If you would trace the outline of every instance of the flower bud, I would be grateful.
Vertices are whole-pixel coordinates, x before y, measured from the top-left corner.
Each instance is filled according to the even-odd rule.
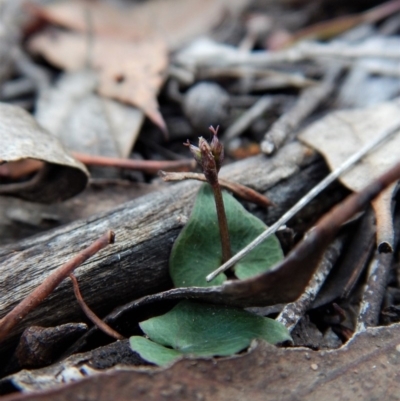
[[[218,125],[216,129],[210,125],[209,129],[213,134],[213,138],[210,145],[212,154],[213,154],[218,172],[220,170],[222,162],[224,158],[224,149],[223,145],[219,140],[217,135],[218,135],[219,126]]]
[[[202,161],[200,149],[197,147],[193,145],[187,139],[187,142],[183,144],[186,146],[187,146],[194,157],[196,161],[200,166],[202,165]]]
[[[199,143],[197,147],[189,143],[189,139],[184,145],[189,147],[190,150],[198,164],[202,167],[203,172],[206,177],[207,181],[212,185],[218,182],[218,173],[220,169],[224,156],[224,151],[222,143],[218,139],[217,135],[219,126],[215,130],[212,126],[208,129],[213,133],[213,138],[210,145],[203,137],[199,137]]]
[[[212,185],[218,181],[218,171],[216,166],[216,162],[210,146],[204,138],[200,137],[199,140],[199,147],[201,154],[201,164],[203,172],[206,177],[207,181]]]

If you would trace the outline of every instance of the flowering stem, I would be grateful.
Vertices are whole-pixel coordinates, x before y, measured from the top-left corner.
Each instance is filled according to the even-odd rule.
[[[224,205],[221,188],[218,181],[212,186],[216,207],[218,220],[222,251],[222,258],[224,263],[231,258],[231,251],[230,240],[227,221]]]
[[[223,263],[231,258],[231,251],[229,235],[227,221],[222,194],[221,187],[218,179],[218,175],[224,156],[224,149],[222,143],[219,141],[217,136],[219,127],[215,128],[211,126],[209,129],[213,134],[213,138],[210,144],[202,137],[199,138],[199,147],[192,145],[189,141],[184,145],[188,146],[194,157],[202,168],[206,181],[212,186],[216,206],[221,242]]]

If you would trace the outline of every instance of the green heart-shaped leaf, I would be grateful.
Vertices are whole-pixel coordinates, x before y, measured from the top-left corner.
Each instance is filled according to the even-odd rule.
[[[209,283],[205,280],[206,276],[220,266],[222,261],[222,254],[218,222],[215,203],[212,190],[209,184],[204,184],[200,189],[190,218],[175,242],[171,253],[169,266],[172,279],[176,287],[220,285],[227,278],[223,273]],[[231,243],[232,254],[237,253],[268,227],[263,222],[244,209],[242,205],[229,194],[223,190],[223,197]],[[271,236],[235,265],[234,270],[236,276],[241,279],[248,278],[268,270],[283,258],[283,253],[278,240],[275,236]]]
[[[184,354],[171,348],[167,348],[161,345],[143,337],[139,336],[132,336],[129,341],[132,350],[138,353],[145,360],[152,363],[159,365],[165,365],[171,363],[177,359],[184,355]]]
[[[131,344],[132,349],[140,354],[145,359],[156,364],[164,364],[163,360],[169,362],[177,358],[182,354],[189,354],[199,356],[225,356],[234,354],[249,346],[251,341],[256,338],[263,339],[273,344],[291,339],[287,329],[280,323],[272,319],[261,317],[240,309],[230,307],[182,301],[166,314],[141,322],[140,326],[150,339],[156,342],[159,347],[146,344],[142,341],[134,340]],[[159,344],[173,348],[161,349]],[[176,353],[171,353],[165,356],[170,350]]]

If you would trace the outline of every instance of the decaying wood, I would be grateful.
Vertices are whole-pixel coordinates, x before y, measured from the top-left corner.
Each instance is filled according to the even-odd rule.
[[[105,248],[109,244],[114,243],[115,234],[111,231],[108,231],[86,248],[81,251],[70,260],[57,269],[50,275],[17,305],[0,320],[0,341],[3,341],[7,337],[9,333],[20,321],[24,319],[27,314],[41,304],[68,275],[71,275],[74,270],[100,250]]]
[[[393,259],[393,253],[382,253],[376,252],[373,259],[370,264],[369,269],[369,275],[361,303],[357,329],[360,331],[365,330],[366,327],[374,326],[378,325],[384,295],[386,290]]]
[[[78,380],[94,374],[98,374],[105,370],[110,369],[116,364],[133,366],[136,365],[148,365],[137,353],[132,352],[128,340],[122,340],[95,349],[87,352],[77,354],[43,368],[39,368],[36,366],[27,367],[19,372],[7,376],[0,380],[0,395],[3,389],[13,387],[24,392],[29,392],[46,388],[51,388],[60,384]],[[35,381],[35,377],[39,378],[40,375],[42,380]],[[47,375],[47,379],[43,378]]]
[[[0,248],[0,308],[2,317],[46,278],[55,269],[67,261],[71,256],[87,246],[106,230],[112,228],[116,235],[116,244],[100,252],[75,272],[86,300],[93,308],[94,312],[100,315],[108,312],[113,308],[130,300],[168,288],[171,284],[167,269],[169,254],[174,240],[181,229],[192,207],[195,193],[200,184],[192,182],[183,182],[120,206],[109,212],[94,216],[20,242]],[[221,176],[242,183],[260,191],[265,192],[286,178],[296,174],[310,159],[312,152],[297,142],[285,147],[273,157],[268,159],[263,156],[258,156],[227,166],[221,170]],[[33,325],[54,325],[79,319],[82,315],[78,304],[76,303],[70,283],[62,282],[52,295],[22,321],[9,336],[14,337],[26,327]],[[7,347],[7,342],[0,344],[0,352]]]

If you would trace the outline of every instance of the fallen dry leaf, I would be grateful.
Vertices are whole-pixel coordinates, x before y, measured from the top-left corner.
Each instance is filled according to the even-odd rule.
[[[299,136],[300,140],[319,151],[324,157],[332,170],[336,169],[340,165],[363,146],[374,138],[385,129],[390,127],[399,119],[400,111],[400,99],[398,99],[365,109],[341,111],[331,113],[307,128]],[[369,182],[394,165],[399,159],[398,149],[400,148],[400,130],[349,171],[339,178],[342,183],[354,191],[359,191]],[[372,203],[377,218],[377,243],[381,251],[389,251],[393,249],[393,221],[391,213],[391,200],[395,186],[393,185],[381,194]]]
[[[314,351],[304,348],[280,348],[264,343],[260,343],[248,353],[228,358],[214,359],[183,359],[168,368],[141,369],[122,367],[113,368],[104,373],[82,363],[79,369],[66,369],[60,374],[62,363],[46,368],[18,373],[7,379],[10,384],[29,392],[25,394],[15,394],[4,397],[4,401],[35,400],[45,401],[79,399],[95,399],[100,401],[113,399],[117,393],[119,400],[156,400],[165,399],[231,401],[306,400],[311,401],[356,400],[392,400],[400,390],[400,378],[398,368],[400,361],[400,324],[387,327],[372,328],[357,334],[341,349],[329,351]],[[61,387],[59,376],[71,384]],[[71,382],[77,377],[83,379],[77,383]],[[44,390],[34,393],[38,386]]]
[[[7,104],[0,102],[0,141],[2,145],[0,149],[0,162],[12,162],[27,159],[34,159],[46,162],[43,168],[32,178],[28,181],[4,184],[0,184],[0,194],[13,196],[32,201],[47,203],[64,200],[75,195],[84,189],[88,180],[88,174],[86,168],[67,153],[62,146],[58,139],[39,126],[32,116],[20,107]]]
[[[101,2],[67,1],[44,7],[31,7],[36,14],[50,22],[72,29],[76,32],[46,32],[36,35],[30,42],[30,49],[34,52],[43,55],[50,63],[70,71],[76,71],[88,65],[99,72],[98,94],[137,106],[157,125],[166,133],[166,125],[159,111],[156,98],[163,81],[163,75],[168,65],[167,49],[172,50],[197,36],[205,33],[218,24],[228,11],[236,13],[243,9],[249,0],[238,0],[233,2],[226,0],[154,0],[129,6],[121,4],[117,7]],[[89,24],[93,39],[91,46],[87,33]]]
[[[78,71],[84,69],[88,65],[99,74],[99,83],[96,91],[101,95],[137,106],[157,125],[163,130],[166,130],[165,123],[158,109],[158,104],[156,98],[163,81],[163,74],[168,65],[166,47],[162,39],[154,38],[139,42],[126,41],[100,37],[94,39],[92,48],[88,50],[88,42],[85,34],[57,31],[48,31],[36,35],[29,43],[29,47],[32,52],[43,55],[49,62],[68,71]]]
[[[153,0],[131,5],[119,3],[119,7],[102,2],[86,2],[77,0],[60,2],[44,7],[34,7],[35,13],[48,21],[79,32],[88,32],[88,22],[90,18],[90,26],[94,34],[104,36],[126,40],[145,40],[149,37],[159,36],[166,40],[169,49],[173,50],[198,36],[206,33],[218,24],[227,13],[237,13],[244,9],[249,0]]]
[[[63,74],[54,86],[40,93],[35,112],[35,116],[39,123],[50,132],[59,137],[61,141],[69,150],[88,154],[115,157],[127,158],[130,154],[140,130],[144,117],[142,112],[136,108],[122,104],[116,101],[98,96],[94,93],[97,83],[96,74],[88,70]]]

